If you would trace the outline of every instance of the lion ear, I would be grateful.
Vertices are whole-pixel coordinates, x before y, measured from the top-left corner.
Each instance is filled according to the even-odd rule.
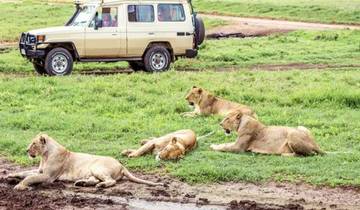
[[[194,89],[198,87],[196,86],[191,87]]]
[[[236,117],[237,119],[241,119],[242,115],[242,113],[238,113]]]
[[[215,96],[211,94],[208,94],[208,98],[212,100],[215,99]]]
[[[47,141],[45,137],[44,136],[40,136],[40,140],[41,144],[44,144],[45,145]]]
[[[177,142],[177,138],[175,137],[173,137],[171,141],[172,141],[172,144],[176,144]]]
[[[203,89],[201,88],[200,89],[199,87],[198,92],[200,95],[203,91]]]

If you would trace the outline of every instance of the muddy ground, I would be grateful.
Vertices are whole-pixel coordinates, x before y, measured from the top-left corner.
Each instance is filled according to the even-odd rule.
[[[144,179],[153,181],[167,183],[165,187],[161,186],[151,187],[144,185],[133,183],[125,179],[121,181],[114,187],[106,189],[96,189],[92,187],[76,187],[69,183],[57,182],[35,186],[31,191],[19,192],[12,190],[17,181],[6,179],[6,175],[13,172],[29,169],[32,168],[22,168],[7,161],[3,157],[0,160],[0,209],[110,209],[142,209],[157,210],[180,209],[184,210],[201,209],[249,209],[253,210],[262,209],[291,209],[295,210],[306,209],[360,209],[360,197],[359,190],[355,188],[338,188],[316,187],[305,184],[300,184],[278,183],[273,182],[262,184],[240,183],[228,183],[206,184],[189,185],[173,178],[164,175],[135,173],[135,175]]]

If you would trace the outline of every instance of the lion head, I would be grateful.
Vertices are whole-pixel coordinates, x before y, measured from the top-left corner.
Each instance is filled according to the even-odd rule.
[[[182,157],[185,153],[185,149],[182,144],[179,143],[177,137],[173,137],[171,141],[164,149],[160,151],[157,157],[157,159],[164,159],[162,160],[169,159],[177,159]]]
[[[220,126],[224,129],[225,133],[226,134],[230,134],[232,130],[233,131],[237,131],[239,128],[241,121],[241,119],[243,115],[241,111],[240,110],[236,110],[231,112],[221,121]]]
[[[194,86],[192,88],[187,95],[185,99],[188,101],[191,106],[194,106],[195,104],[199,104],[202,96],[203,95],[205,91],[201,88]]]
[[[27,149],[28,156],[29,155],[31,158],[35,158],[36,156],[40,156],[46,153],[47,151],[47,144],[46,146],[49,137],[45,134],[40,134],[36,136],[29,145]]]

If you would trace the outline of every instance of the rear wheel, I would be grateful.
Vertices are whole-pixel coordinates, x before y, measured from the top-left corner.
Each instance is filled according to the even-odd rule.
[[[200,17],[196,16],[195,19],[195,38],[196,44],[197,46],[201,45],[204,41],[205,37],[205,28],[203,20]]]
[[[170,65],[171,60],[171,56],[169,52],[165,47],[161,46],[153,46],[146,52],[144,58],[144,62],[145,70],[149,72],[160,72],[168,70]]]
[[[134,70],[135,71],[145,70],[144,69],[144,63],[140,61],[129,61],[129,64],[130,68]]]
[[[34,62],[33,65],[35,70],[38,74],[43,75],[47,73],[43,64],[40,64],[36,62]]]
[[[71,74],[73,67],[73,60],[72,56],[69,51],[63,48],[53,48],[47,55],[45,61],[45,69],[47,73],[51,76],[62,76]]]

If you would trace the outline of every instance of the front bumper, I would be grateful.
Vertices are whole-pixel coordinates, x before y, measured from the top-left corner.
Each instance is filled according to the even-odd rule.
[[[35,42],[31,41],[30,42],[29,34],[22,33],[19,43],[19,49],[22,56],[27,58],[29,59],[44,58],[45,56],[45,50],[37,49],[37,44],[35,39]]]

